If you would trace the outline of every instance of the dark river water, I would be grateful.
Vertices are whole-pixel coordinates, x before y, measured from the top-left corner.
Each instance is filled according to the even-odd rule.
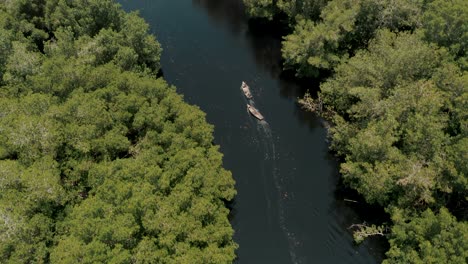
[[[241,0],[119,0],[126,10],[139,10],[163,47],[162,64],[164,77],[169,83],[174,84],[187,101],[198,106],[207,113],[207,121],[215,126],[215,143],[220,145],[224,158],[224,166],[233,173],[238,193],[232,205],[232,224],[235,230],[235,241],[239,244],[237,263],[379,263],[382,257],[382,246],[375,239],[358,246],[354,245],[349,227],[352,223],[362,223],[371,212],[361,204],[345,201],[347,197],[337,190],[338,166],[327,150],[326,131],[317,117],[301,110],[296,103],[297,97],[303,94],[304,88],[293,81],[281,78],[280,49],[280,38],[272,36],[271,32],[249,25]],[[251,101],[265,117],[265,121],[258,121],[246,111],[247,100],[239,88],[243,79],[249,84],[254,97]],[[310,84],[312,90],[316,84]]]

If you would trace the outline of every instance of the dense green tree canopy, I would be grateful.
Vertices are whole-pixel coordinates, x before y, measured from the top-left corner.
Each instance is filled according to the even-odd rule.
[[[357,0],[331,0],[321,10],[319,19],[309,16],[298,17],[293,33],[284,38],[282,53],[285,60],[285,67],[296,69],[298,74],[302,76],[317,76],[320,69],[332,70],[341,62],[347,59],[349,55],[353,55],[356,49],[366,47],[368,43],[374,36],[378,29],[388,29],[394,31],[406,29],[413,29],[419,26],[421,1],[404,0],[392,1]]]
[[[303,17],[314,18],[318,18],[320,14],[321,10],[326,4],[330,0],[244,0],[244,3],[247,9],[247,12],[252,16],[265,18],[271,20],[276,15],[282,13],[286,14],[293,22],[296,18]]]
[[[458,59],[460,59],[460,65],[466,71],[468,67],[468,16],[468,2],[461,0],[455,0],[453,1],[431,1],[427,8],[422,20],[425,37],[428,41],[433,42],[443,47],[447,47],[454,56]]]
[[[468,234],[467,226],[468,180],[468,99],[467,48],[468,2],[461,0],[450,1],[438,0],[380,0],[330,0],[320,7],[319,17],[304,12],[295,15],[292,25],[292,33],[284,37],[282,49],[284,67],[296,70],[297,74],[306,77],[316,77],[321,69],[330,72],[331,76],[321,84],[317,99],[307,94],[300,102],[311,111],[318,111],[331,121],[330,131],[331,147],[342,160],[341,171],[345,182],[360,193],[367,202],[381,204],[391,216],[392,224],[390,233],[386,234],[390,241],[390,246],[385,263],[468,263],[466,243]],[[360,225],[356,238],[362,239],[372,234],[383,235],[384,227]],[[260,1],[244,0],[251,15],[262,14]],[[269,1],[268,7],[276,6],[275,12],[288,12],[278,8],[281,1]]]
[[[468,256],[468,226],[467,222],[458,222],[445,208],[441,208],[438,214],[434,214],[429,208],[419,216],[409,219],[405,219],[401,216],[401,212],[395,212],[393,218],[395,225],[393,229],[393,236],[390,240],[391,250],[387,253],[388,259],[383,262],[384,264],[397,263],[416,263],[424,264],[429,263],[433,264],[440,263],[448,263],[459,264],[466,263]]]
[[[454,103],[466,96],[466,91],[460,91],[458,85],[466,87],[464,75],[454,76],[455,87],[438,87],[437,84],[446,83],[447,76],[439,74],[448,67],[456,67],[443,59],[448,55],[445,51],[436,49],[426,44],[415,34],[396,34],[383,30],[366,51],[359,52],[346,63],[337,67],[335,76],[322,85],[322,96],[325,104],[329,105],[335,113],[336,126],[331,130],[333,137],[333,147],[346,158],[342,166],[342,172],[345,179],[371,202],[377,202],[382,204],[395,203],[407,206],[415,206],[419,204],[430,204],[435,202],[435,196],[441,192],[451,193],[455,190],[462,192],[466,189],[466,169],[457,170],[446,157],[451,156],[452,148],[459,144],[466,132],[462,119],[449,114],[458,110]],[[449,131],[452,126],[463,128],[464,131]],[[455,165],[467,157],[462,155],[456,158]],[[413,49],[407,49],[410,44]]]
[[[148,25],[134,13],[126,14],[112,1],[69,1],[61,0],[21,1],[4,1],[0,5],[0,75],[2,79],[0,89],[0,258],[2,263],[231,263],[237,246],[232,240],[233,230],[227,218],[229,212],[224,203],[235,196],[234,184],[231,174],[222,168],[222,156],[213,144],[213,128],[206,123],[204,113],[196,107],[186,104],[170,85],[156,75],[159,70],[160,46],[153,36],[148,35]]]

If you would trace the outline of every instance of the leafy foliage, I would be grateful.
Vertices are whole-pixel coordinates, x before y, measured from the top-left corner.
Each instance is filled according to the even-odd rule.
[[[251,16],[265,18],[271,21],[277,14],[286,14],[293,22],[296,18],[307,17],[314,18],[318,18],[321,10],[326,4],[330,0],[244,0],[247,11]]]
[[[466,242],[468,239],[468,224],[465,222],[458,222],[445,208],[441,208],[438,214],[434,214],[429,208],[421,214],[421,216],[409,219],[405,219],[399,214],[402,212],[395,212],[393,219],[395,224],[393,228],[393,235],[390,240],[391,248],[387,253],[388,259],[382,263],[398,263],[465,263],[468,258],[468,246]]]
[[[354,224],[349,227],[350,230],[350,228],[354,228],[357,230],[353,232],[354,241],[355,239],[356,243],[360,243],[365,240],[364,239],[368,237],[377,235],[384,236],[385,234],[386,228],[383,226],[370,225],[370,226],[364,223],[365,224]]]
[[[369,46],[368,50],[359,51],[355,56],[336,68],[336,74],[321,85],[321,96],[327,108],[335,113],[333,118],[335,126],[331,128],[332,148],[345,158],[341,166],[341,171],[346,182],[361,193],[369,203],[378,203],[387,208],[394,207],[404,209],[407,214],[413,215],[430,207],[437,207],[443,205],[449,197],[466,197],[468,187],[466,183],[467,175],[466,160],[467,156],[466,147],[466,114],[457,115],[466,111],[466,101],[467,91],[466,72],[461,71],[449,58],[450,57],[444,49],[438,49],[422,41],[418,34],[401,33],[396,34],[383,30]],[[441,263],[444,259],[422,254],[419,262],[406,251],[396,260],[391,260],[394,249],[413,242],[414,237],[406,237],[394,241],[388,254],[390,263]],[[451,255],[450,247],[445,245],[440,254]],[[389,238],[395,237],[395,226]]]
[[[368,51],[359,52],[347,63],[337,67],[335,76],[322,85],[322,99],[336,114],[336,127],[332,129],[333,139],[333,148],[346,157],[346,161],[342,166],[343,176],[371,202],[386,204],[391,200],[395,202],[395,196],[401,197],[399,202],[414,205],[421,202],[425,204],[434,202],[434,192],[452,192],[454,187],[460,191],[465,188],[461,186],[453,186],[452,181],[463,181],[465,171],[459,171],[446,174],[448,165],[443,161],[450,151],[450,147],[459,141],[460,136],[446,133],[455,122],[457,127],[461,127],[461,120],[452,120],[449,113],[458,111],[451,102],[460,100],[466,95],[466,91],[459,93],[458,88],[437,87],[443,77],[438,74],[446,67],[454,67],[451,63],[446,64],[443,60],[446,55],[445,51],[435,49],[424,43],[414,34],[402,34],[398,35],[383,31],[370,46]],[[412,50],[406,49],[411,44]],[[453,94],[450,89],[458,92]],[[446,177],[436,177],[441,174]],[[465,77],[459,76],[460,81]]]
[[[423,18],[423,28],[425,33],[425,37],[428,41],[436,43],[440,46],[447,47],[454,56],[460,60],[460,64],[465,71],[468,67],[468,20],[467,16],[468,12],[468,3],[462,0],[452,1],[446,1],[436,0],[429,4]]]
[[[375,36],[375,32],[379,29],[388,29],[394,31],[405,29],[413,29],[419,25],[420,9],[421,4],[417,1],[402,0],[396,1],[381,1],[359,0],[331,0],[321,9],[320,20],[305,16],[298,19],[293,33],[284,38],[282,53],[285,60],[285,67],[296,69],[298,74],[302,76],[317,76],[320,69],[332,70],[341,62],[346,60],[349,55],[353,55],[356,49],[366,47],[369,41]]]
[[[320,8],[320,18],[305,12],[295,16],[292,33],[284,37],[282,50],[285,68],[294,68],[299,76],[317,77],[320,71],[326,70],[333,75],[322,83],[317,98],[312,98],[309,93],[299,101],[305,108],[319,113],[332,121],[330,127],[331,147],[343,161],[340,167],[345,182],[360,193],[367,202],[381,204],[391,215],[394,226],[389,234],[383,232],[384,226],[359,226],[355,235],[357,242],[370,235],[386,235],[390,240],[391,247],[387,254],[386,263],[466,263],[466,243],[468,232],[466,227],[468,192],[468,139],[467,112],[468,92],[467,57],[466,53],[468,5],[463,0],[450,1],[436,0],[422,1],[399,0],[395,1],[345,0],[331,0]],[[456,213],[459,220],[452,216],[449,210]],[[431,210],[440,211],[436,215]]]
[[[222,156],[213,142],[213,129],[206,122],[204,113],[198,107],[187,105],[171,86],[156,76],[159,66],[160,46],[153,37],[147,34],[148,25],[134,13],[126,14],[112,1],[51,1],[8,1],[0,5],[2,15],[0,29],[7,37],[0,41],[0,66],[2,81],[0,88],[0,259],[7,263],[229,263],[235,258],[234,251],[237,246],[232,239],[233,231],[227,218],[229,212],[224,203],[235,196],[234,182],[230,173],[222,168]],[[30,38],[33,30],[43,32],[40,38]]]
[[[266,18],[271,20],[273,17],[276,12],[277,14],[277,8],[274,2],[274,0],[245,0],[244,3],[247,9],[247,10],[251,16],[260,17]]]

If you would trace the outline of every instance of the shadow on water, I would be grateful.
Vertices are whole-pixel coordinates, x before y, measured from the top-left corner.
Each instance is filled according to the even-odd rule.
[[[282,36],[291,30],[280,23],[275,25],[261,20],[249,20],[246,25],[246,18],[242,1],[236,0],[193,0],[192,2],[195,6],[203,8],[212,20],[226,28],[234,35],[244,34],[257,67],[269,73],[270,77],[278,81],[279,93],[281,97],[293,100],[303,96],[306,91],[310,91],[314,96],[319,90],[319,84],[324,78],[328,77],[330,73],[323,73],[321,79],[298,78],[292,70],[285,71],[282,66],[281,47]],[[334,199],[330,207],[330,212],[335,218],[340,230],[332,230],[330,239],[335,240],[334,233],[352,232],[347,228],[354,223],[380,224],[389,220],[382,208],[369,206],[355,191],[348,188],[343,184],[338,171],[339,163],[325,148],[323,153],[333,169],[331,182]],[[295,255],[295,248],[300,243],[293,231],[289,230],[285,222],[285,212],[287,204],[284,202],[287,194],[282,177],[279,171],[278,156],[275,149],[276,143],[271,129],[267,121],[259,121],[252,117],[258,124],[257,130],[260,140],[259,144],[265,149],[265,158],[262,171],[262,178],[267,173],[272,174],[277,192],[282,197],[278,197],[279,223],[288,241],[292,263],[306,263],[308,259],[302,259]],[[365,241],[360,247],[367,247],[375,262],[381,262],[385,251],[388,247],[388,242],[383,238],[373,238]],[[302,126],[306,126],[312,131],[324,125],[313,113],[303,111],[298,104],[293,114]],[[230,206],[232,212],[230,217],[235,218],[235,201]],[[268,204],[272,203],[272,199],[265,194]]]
[[[243,29],[243,22],[247,18],[244,11],[244,7],[242,1],[234,0],[227,0],[223,1],[215,0],[192,0],[193,5],[198,7],[202,7],[217,24],[221,24],[225,26],[231,33],[236,34],[240,34]]]
[[[234,238],[239,244],[237,263],[267,263],[272,264],[301,263],[377,263],[381,258],[381,250],[374,240],[359,246],[353,244],[351,233],[347,228],[354,223],[370,222],[368,213],[357,205],[343,202],[345,198],[355,197],[344,191],[339,181],[338,164],[329,154],[326,141],[326,131],[321,125],[322,120],[311,114],[301,110],[296,101],[308,88],[312,93],[318,89],[318,80],[298,80],[293,73],[283,71],[281,61],[281,37],[283,33],[264,21],[248,21],[241,0],[118,0],[129,10],[139,10],[150,25],[164,49],[161,60],[166,80],[175,85],[189,103],[196,104],[207,113],[207,120],[215,125],[214,140],[224,155],[223,161],[226,168],[232,171],[238,193],[234,201],[225,203],[232,210],[229,218],[235,230]],[[241,80],[247,81],[251,86],[255,106],[266,117],[266,122],[260,122],[246,111],[247,100],[240,90]]]
[[[272,129],[266,120],[258,120],[251,115],[250,122],[256,124],[256,129],[258,133],[259,142],[258,143],[265,153],[262,162],[262,168],[261,172],[264,184],[264,197],[267,202],[267,206],[271,211],[272,203],[276,203],[275,205],[278,211],[278,224],[284,236],[287,240],[288,250],[292,263],[305,263],[303,258],[297,255],[297,247],[300,243],[295,233],[288,226],[286,219],[286,200],[288,197],[288,193],[284,186],[284,182],[285,180],[280,172],[278,162],[279,157],[276,151],[276,144]],[[269,176],[272,178],[274,187],[276,190],[276,197],[270,197],[271,193],[267,189]],[[266,223],[271,226],[276,220],[269,216]],[[256,107],[254,99],[244,99],[252,106]]]
[[[303,96],[308,89],[314,94],[318,91],[320,79],[304,78],[297,78],[293,70],[284,71],[283,66],[283,62],[281,54],[281,46],[282,36],[287,34],[292,30],[283,23],[277,23],[260,19],[249,19],[246,15],[244,6],[240,0],[226,0],[222,1],[216,0],[191,0],[195,6],[205,9],[204,10],[214,22],[226,28],[234,35],[244,34],[249,43],[250,49],[253,53],[257,67],[258,67],[269,73],[272,78],[279,80],[280,92],[281,96],[287,98],[297,98]]]

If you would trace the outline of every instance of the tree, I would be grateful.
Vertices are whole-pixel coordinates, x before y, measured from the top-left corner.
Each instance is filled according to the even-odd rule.
[[[316,21],[301,17],[297,21],[293,33],[284,38],[282,52],[286,68],[296,68],[298,75],[316,77],[319,69],[332,70],[350,55],[354,55],[355,51],[366,47],[371,39],[375,36],[376,31],[380,29],[388,29],[392,31],[412,30],[418,27],[422,4],[417,1],[400,0],[396,3],[387,1],[345,0],[333,0],[321,9],[320,20]]]
[[[112,1],[66,1],[62,0],[30,1],[17,0],[0,4],[0,30],[7,37],[0,40],[0,69],[3,80],[0,84],[0,259],[6,263],[132,263],[136,262],[193,263],[228,263],[234,261],[236,245],[232,239],[233,231],[227,217],[229,212],[224,203],[235,196],[234,182],[230,173],[222,168],[222,156],[213,144],[213,128],[206,121],[204,113],[197,107],[186,104],[180,95],[162,79],[156,77],[161,49],[154,37],[148,35],[148,26],[136,13],[126,14]],[[48,36],[42,39],[30,38],[35,29]]]
[[[28,49],[27,45],[20,42],[12,42],[12,52],[9,56],[7,60],[5,67],[4,79],[6,82],[10,82],[14,83],[17,82],[21,83],[26,81],[26,76],[34,74],[37,69],[40,62],[41,58],[40,54],[33,52]]]
[[[272,20],[274,15],[278,12],[274,0],[244,0],[244,4],[246,7],[247,11],[251,16],[256,17],[266,18],[267,19]]]
[[[281,11],[288,15],[289,18],[295,21],[297,17],[311,19],[312,21],[316,21],[319,19],[321,11],[326,5],[329,0],[291,0],[293,1],[278,0],[276,4]]]
[[[466,243],[468,236],[468,224],[465,222],[458,222],[445,208],[441,208],[438,214],[434,214],[429,208],[418,217],[404,218],[401,211],[396,211],[392,218],[395,224],[392,230],[390,241],[390,249],[386,254],[388,258],[382,263],[465,263],[468,259],[468,247]]]
[[[448,1],[435,0],[428,5],[423,17],[423,27],[426,39],[430,42],[434,42],[443,47],[447,47],[454,56],[458,59],[461,66],[465,71],[468,66],[468,57],[467,53],[468,45],[468,3],[462,0]]]
[[[435,193],[440,192],[451,193],[454,187],[454,182],[463,182],[463,169],[453,171],[453,167],[445,157],[451,150],[446,147],[458,141],[458,136],[445,133],[450,125],[450,116],[446,110],[450,103],[451,93],[447,87],[442,89],[435,85],[440,81],[418,81],[438,77],[438,71],[444,68],[443,50],[437,50],[423,43],[416,35],[404,34],[396,35],[384,30],[370,46],[368,51],[359,52],[345,64],[338,67],[336,75],[321,86],[321,97],[326,106],[335,112],[335,126],[331,130],[333,139],[332,147],[346,158],[341,168],[344,178],[370,202],[377,202],[383,205],[394,203],[407,206],[424,205],[435,203]],[[448,177],[440,177],[448,167],[452,171]],[[412,46],[411,51],[407,50],[408,45]],[[460,93],[455,88],[453,92]],[[403,64],[405,69],[399,68]]]
[[[359,6],[357,1],[352,0],[350,1],[331,1],[323,10],[321,16],[323,22],[315,23],[306,19],[299,20],[292,35],[286,36],[283,43],[282,52],[286,67],[297,67],[298,74],[306,76],[318,76],[318,69],[331,69],[341,61],[346,58],[346,50],[339,49],[340,43],[344,35],[353,30],[356,14]]]
[[[355,189],[370,203],[378,203],[392,214],[393,226],[390,242],[391,246],[386,263],[465,263],[467,259],[462,241],[467,239],[466,216],[458,213],[460,223],[443,207],[448,205],[453,212],[466,212],[466,201],[468,186],[466,161],[468,157],[467,124],[468,80],[466,72],[467,64],[466,54],[468,5],[466,1],[358,0],[338,0],[324,1],[324,5],[318,8],[320,17],[314,16],[308,3],[318,4],[319,1],[279,1],[270,2],[266,6],[256,5],[261,11],[270,10],[274,5],[287,14],[295,17],[289,21],[294,29],[292,33],[284,37],[282,52],[285,68],[296,70],[297,75],[305,77],[317,77],[324,69],[332,75],[321,83],[318,98],[312,98],[308,92],[299,102],[306,109],[317,113],[331,121],[329,128],[332,149],[344,162],[339,166],[345,183]],[[353,225],[358,228],[355,237],[358,242],[370,235],[386,235],[382,226]],[[440,213],[436,216],[427,208],[440,209]],[[446,229],[458,234],[456,239],[447,234]],[[249,0],[249,5],[260,2]],[[262,12],[257,11],[250,14],[257,15]]]

